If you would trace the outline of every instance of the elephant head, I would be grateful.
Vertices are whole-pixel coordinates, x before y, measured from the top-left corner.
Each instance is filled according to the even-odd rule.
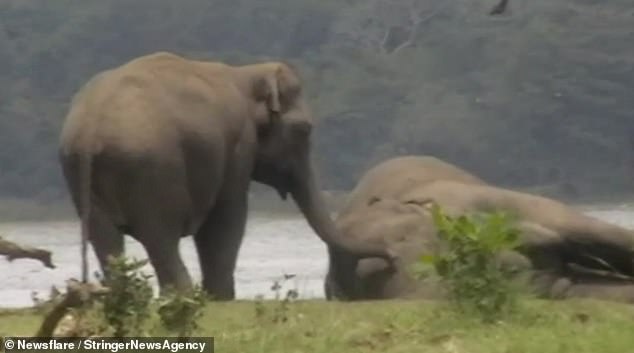
[[[255,102],[252,114],[256,123],[257,137],[257,144],[254,168],[252,179],[256,181],[273,187],[284,200],[290,194],[314,231],[327,245],[359,257],[381,257],[391,260],[393,257],[382,243],[356,242],[340,237],[331,219],[317,183],[311,158],[311,132],[313,128],[313,116],[303,96],[301,80],[295,70],[288,64],[279,62],[270,62],[243,66],[238,69]]]
[[[343,236],[361,241],[375,241],[382,239],[389,244],[391,249],[399,253],[399,263],[395,266],[390,266],[386,261],[376,258],[354,259],[338,251],[329,249],[329,267],[325,284],[325,291],[327,299],[364,300],[398,296],[403,293],[427,291],[425,297],[430,298],[436,295],[435,289],[422,288],[410,273],[410,264],[418,260],[422,252],[428,254],[432,253],[439,245],[437,238],[424,235],[435,232],[430,215],[424,206],[406,203],[396,199],[372,197],[362,209],[358,208],[356,212],[340,214],[335,223]]]

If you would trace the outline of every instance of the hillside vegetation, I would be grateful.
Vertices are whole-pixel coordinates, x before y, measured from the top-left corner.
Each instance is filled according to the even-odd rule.
[[[199,59],[223,60],[235,64],[279,58],[299,66],[318,124],[315,134],[315,156],[326,189],[349,189],[365,169],[383,159],[400,154],[431,154],[458,164],[492,182],[521,187],[538,186],[546,193],[575,197],[621,196],[634,190],[634,45],[634,4],[629,0],[557,0],[511,1],[509,13],[496,18],[487,15],[495,0],[284,0],[273,2],[249,0],[116,0],[98,1],[66,0],[2,0],[0,8],[0,198],[28,198],[46,201],[61,199],[66,195],[57,161],[56,146],[59,130],[71,96],[92,74],[152,51],[171,51]]]

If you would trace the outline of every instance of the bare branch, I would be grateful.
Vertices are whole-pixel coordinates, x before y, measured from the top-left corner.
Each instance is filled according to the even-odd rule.
[[[448,1],[445,1],[439,5],[430,13],[426,17],[421,17],[421,14],[425,11],[416,12],[416,15],[409,17],[413,23],[412,28],[409,34],[408,39],[395,48],[392,52],[394,54],[403,49],[412,45],[414,42],[422,25],[430,20],[437,15],[440,11],[444,9],[444,6],[447,6]]]
[[[69,280],[67,283],[67,292],[46,316],[36,334],[36,337],[52,337],[54,334],[59,322],[69,313],[71,308],[77,308],[91,302],[95,299],[108,293],[109,289],[98,284],[90,283],[82,283],[76,280]]]
[[[392,27],[390,27],[388,26],[386,30],[379,46],[379,50],[384,54],[388,52],[387,45],[388,40],[390,37],[391,32],[392,34]]]
[[[10,262],[16,259],[25,258],[29,258],[33,259],[38,260],[43,263],[43,265],[49,268],[55,268],[52,262],[51,257],[51,252],[46,250],[26,246],[22,246],[3,239],[0,236],[0,255],[5,255]]]

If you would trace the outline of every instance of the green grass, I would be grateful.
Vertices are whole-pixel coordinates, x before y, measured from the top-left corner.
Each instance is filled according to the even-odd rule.
[[[300,301],[289,304],[283,315],[287,321],[274,323],[272,319],[281,302],[265,301],[259,311],[256,302],[208,303],[197,334],[216,336],[216,351],[248,353],[315,352],[392,352],[505,353],[552,352],[625,353],[634,352],[634,306],[589,300],[550,301],[531,300],[523,303],[523,312],[497,324],[484,325],[473,319],[457,315],[437,303],[418,301],[396,301],[345,303],[317,301]],[[30,335],[35,332],[41,317],[30,309],[0,311],[0,335]]]

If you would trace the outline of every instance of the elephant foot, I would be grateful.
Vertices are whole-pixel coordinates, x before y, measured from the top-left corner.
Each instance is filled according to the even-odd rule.
[[[230,301],[235,299],[234,280],[227,281],[207,280],[203,280],[203,288],[210,298],[215,301]]]
[[[193,290],[193,285],[190,283],[185,283],[177,286],[173,285],[170,285],[160,286],[159,292],[160,296],[169,296],[173,294],[186,294]]]

